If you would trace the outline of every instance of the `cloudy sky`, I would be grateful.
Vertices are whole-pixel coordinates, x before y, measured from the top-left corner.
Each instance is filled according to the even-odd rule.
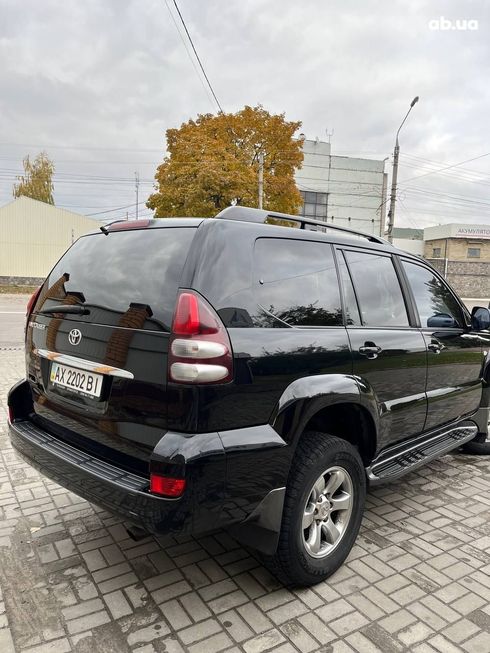
[[[306,137],[326,139],[326,131],[332,132],[332,153],[382,159],[391,154],[396,130],[415,94],[421,96],[401,134],[400,198],[396,220],[400,226],[421,226],[449,222],[490,223],[490,1],[482,0],[176,0],[224,111],[260,103],[273,112],[284,112],[290,120],[301,120]],[[151,191],[155,170],[165,151],[164,131],[204,112],[217,111],[185,48],[189,49],[172,0],[0,0],[0,205],[10,200],[15,175],[21,171],[22,157],[45,149],[56,165],[55,200],[58,205],[101,218],[135,214],[134,172],[139,171],[141,203]],[[143,204],[139,208],[140,216],[148,213]]]

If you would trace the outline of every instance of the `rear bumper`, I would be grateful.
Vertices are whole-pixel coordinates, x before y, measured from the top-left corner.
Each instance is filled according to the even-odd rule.
[[[8,401],[11,417],[9,428],[12,445],[21,457],[44,475],[89,501],[156,535],[171,533],[197,534],[233,524],[237,537],[267,553],[274,552],[281,524],[287,457],[280,455],[287,447],[274,430],[268,425],[218,433],[185,434],[174,432],[166,432],[153,451],[150,463],[153,470],[186,479],[186,489],[182,497],[174,500],[149,494],[149,477],[128,472],[69,444],[36,423],[32,411],[31,391],[27,381],[21,381],[10,390]]]
[[[192,525],[191,512],[188,498],[166,499],[148,493],[149,482],[147,478],[137,476],[86,454],[63,442],[41,429],[29,420],[15,420],[9,426],[12,445],[23,459],[46,476],[80,496],[130,521],[155,534],[190,530]]]

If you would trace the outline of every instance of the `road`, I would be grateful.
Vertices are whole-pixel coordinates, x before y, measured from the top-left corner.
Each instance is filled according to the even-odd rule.
[[[30,295],[4,294],[0,294],[0,348],[18,347],[23,345],[26,308]]]

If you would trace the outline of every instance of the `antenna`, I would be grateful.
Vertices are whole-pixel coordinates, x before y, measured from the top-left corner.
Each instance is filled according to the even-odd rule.
[[[330,145],[331,143],[331,137],[334,135],[334,131],[333,127],[331,131],[330,132],[328,126],[325,130],[326,131],[327,139],[328,139],[327,141]]]
[[[139,172],[136,171],[134,174],[135,174],[135,182],[136,202],[136,215],[135,219],[138,220],[138,216],[139,208],[138,203],[139,205],[139,185],[140,181],[139,176]]]

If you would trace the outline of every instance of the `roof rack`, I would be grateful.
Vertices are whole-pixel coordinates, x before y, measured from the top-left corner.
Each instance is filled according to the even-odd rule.
[[[302,216],[287,214],[237,205],[228,207],[216,215],[215,218],[240,221],[256,223],[266,223],[269,218],[298,222],[302,230],[307,225],[319,226],[330,229],[343,232],[357,236],[363,237],[372,242],[385,245],[390,245],[392,244],[380,237],[363,232],[327,223],[324,221],[312,219]]]

